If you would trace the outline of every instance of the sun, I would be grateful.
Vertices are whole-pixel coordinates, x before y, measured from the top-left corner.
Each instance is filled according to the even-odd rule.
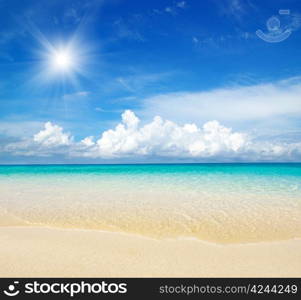
[[[71,70],[74,66],[75,60],[74,62],[74,58],[70,52],[70,51],[64,49],[62,50],[55,50],[52,56],[51,62],[56,71],[67,71]]]
[[[37,29],[37,39],[40,45],[40,47],[35,50],[37,57],[34,75],[32,80],[37,82],[39,84],[43,84],[60,89],[63,87],[64,89],[73,86],[77,86],[82,78],[87,78],[90,73],[89,67],[91,62],[92,54],[91,46],[79,34],[74,34],[69,37],[64,39],[56,38],[52,41],[45,36]]]
[[[40,51],[42,57],[40,66],[40,71],[39,82],[43,78],[48,85],[52,81],[56,84],[61,84],[66,85],[73,84],[77,84],[78,78],[83,76],[84,70],[87,62],[87,58],[84,46],[80,45],[73,40],[69,41],[67,41],[55,44],[49,43],[51,42],[45,43],[46,47]]]

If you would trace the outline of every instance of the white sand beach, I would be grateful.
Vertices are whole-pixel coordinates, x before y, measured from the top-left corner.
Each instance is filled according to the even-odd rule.
[[[157,240],[133,235],[117,233],[111,233],[89,230],[79,230],[24,227],[0,227],[0,277],[7,277],[143,277],[262,277],[266,276],[273,277],[301,277],[301,240],[293,240],[277,242],[267,242],[248,244],[218,245],[191,239]]]

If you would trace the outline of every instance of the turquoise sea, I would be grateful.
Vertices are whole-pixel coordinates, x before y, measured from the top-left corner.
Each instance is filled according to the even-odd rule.
[[[87,229],[131,233],[156,238],[194,238],[219,243],[240,243],[301,238],[301,163],[278,164],[201,164],[87,165],[0,165],[0,226],[39,226]]]

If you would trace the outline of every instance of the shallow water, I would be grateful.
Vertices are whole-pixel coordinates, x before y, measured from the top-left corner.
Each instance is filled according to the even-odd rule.
[[[35,166],[0,166],[0,217],[5,216],[5,225],[9,225],[9,216],[16,218],[25,225],[93,229],[133,233],[158,238],[194,237],[203,240],[221,243],[240,243],[301,238],[301,164],[179,164],[175,165],[79,165]]]

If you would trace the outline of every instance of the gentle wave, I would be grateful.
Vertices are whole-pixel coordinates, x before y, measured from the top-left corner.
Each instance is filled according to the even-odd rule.
[[[0,208],[6,212],[6,222],[9,226],[9,216],[18,220],[27,225],[90,229],[132,233],[158,238],[191,237],[218,243],[236,243],[281,240],[301,237],[301,191],[300,184],[301,174],[299,165],[249,166],[232,166],[214,166],[211,170],[209,166],[147,166],[99,166],[83,167],[65,166],[51,167],[41,166],[13,168],[0,166],[0,191]]]

